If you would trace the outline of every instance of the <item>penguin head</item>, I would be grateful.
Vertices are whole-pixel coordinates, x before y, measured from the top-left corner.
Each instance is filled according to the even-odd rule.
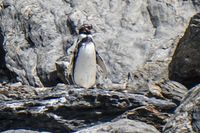
[[[91,31],[89,30],[93,29],[93,26],[91,25],[85,24],[81,26],[78,31],[78,34],[91,34]]]

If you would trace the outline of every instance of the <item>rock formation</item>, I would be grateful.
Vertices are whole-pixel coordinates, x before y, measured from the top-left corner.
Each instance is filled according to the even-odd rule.
[[[175,103],[161,99],[149,98],[143,95],[137,94],[127,94],[115,91],[102,91],[102,89],[90,89],[86,91],[84,88],[75,88],[69,89],[69,85],[59,84],[53,88],[36,88],[28,86],[24,86],[19,84],[11,84],[1,88],[0,92],[2,93],[1,100],[1,118],[5,118],[0,123],[0,131],[8,129],[28,129],[44,131],[59,132],[57,133],[75,131],[86,126],[90,126],[102,122],[110,121],[112,120],[117,117],[125,111],[129,109],[138,107],[151,105],[155,108],[161,110],[172,110],[176,107]],[[154,116],[162,116],[162,114],[157,114]],[[148,121],[148,117],[146,120],[144,116],[144,120]],[[121,117],[124,118],[125,114]],[[164,120],[161,118],[162,122]],[[150,110],[150,112],[154,112]],[[37,121],[36,123],[33,121]]]
[[[129,1],[108,1],[94,2],[90,1],[84,2],[78,0],[74,1],[45,1],[3,0],[1,7],[1,28],[4,39],[4,48],[6,52],[5,60],[6,60],[6,67],[17,75],[17,80],[27,85],[36,86],[51,86],[61,82],[58,78],[55,65],[55,61],[66,54],[66,49],[73,43],[74,35],[76,35],[76,28],[83,23],[88,23],[93,24],[95,31],[94,40],[97,46],[97,49],[106,62],[109,72],[108,77],[114,82],[118,82],[126,78],[127,73],[143,67],[146,62],[150,60],[157,61],[169,61],[170,59],[169,54],[173,47],[172,43],[174,39],[179,38],[182,34],[190,17],[196,12],[191,2],[170,2],[150,0],[147,1],[143,0],[139,2]]]
[[[175,110],[174,115],[170,117],[167,121],[168,121],[165,126],[163,130],[164,130],[164,133],[175,132],[198,132],[196,133],[200,132],[200,116],[199,118],[200,110],[200,100],[199,102],[200,95],[199,90],[200,92],[200,85],[197,85],[191,89],[184,97],[179,107]]]
[[[196,85],[198,83],[198,43],[199,13],[200,5],[198,1],[162,0],[142,0],[138,1],[128,0],[103,0],[99,1],[63,0],[0,0],[0,102],[0,132],[10,133],[15,132],[29,132],[38,133],[44,131],[56,133],[71,132],[90,132],[94,130],[108,132],[115,131],[124,132],[134,130],[140,132],[160,132],[181,131],[185,130],[198,132],[199,128],[198,119],[198,102],[191,102],[187,99],[198,99],[198,86],[188,92],[188,87]],[[72,45],[77,34],[77,28],[84,23],[92,24],[94,28],[94,40],[97,50],[106,63],[108,70],[108,78],[103,81],[100,79],[96,89],[75,88],[75,86],[67,83],[72,83],[70,79],[66,78],[65,73],[68,73],[67,66],[71,58],[71,54],[66,52],[68,48]],[[186,114],[184,118],[186,127],[180,126],[178,119],[182,114]],[[177,122],[177,124],[171,124],[169,120]],[[124,126],[115,126],[123,122]]]
[[[99,125],[95,126],[91,128],[78,131],[77,133],[84,133],[88,132],[86,133],[101,132],[107,133],[114,132],[127,132],[136,133],[141,132],[139,133],[144,133],[148,132],[149,133],[158,133],[160,132],[153,127],[152,126],[145,123],[140,122],[126,119],[122,119],[118,121],[113,123],[106,123]]]
[[[199,64],[200,56],[199,52],[200,50],[199,44],[200,38],[199,39],[200,31],[200,13],[197,13],[192,17],[186,30],[183,37],[180,40],[173,55],[171,63],[169,65],[169,78],[173,80],[175,80],[183,84],[189,88],[194,86],[199,83],[200,83],[200,62]]]

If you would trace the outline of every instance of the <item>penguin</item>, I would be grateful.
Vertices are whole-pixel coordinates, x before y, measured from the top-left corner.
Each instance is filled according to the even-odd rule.
[[[82,87],[87,88],[85,89],[91,88],[95,85],[96,81],[96,76],[97,68],[96,64],[98,64],[101,68],[102,69],[104,74],[104,78],[108,77],[107,76],[107,72],[106,67],[104,63],[102,58],[101,58],[96,50],[91,33],[92,25],[85,24],[81,26],[78,31],[78,37],[77,41],[75,45],[74,54],[71,61],[72,61],[72,76],[74,83],[80,87]]]

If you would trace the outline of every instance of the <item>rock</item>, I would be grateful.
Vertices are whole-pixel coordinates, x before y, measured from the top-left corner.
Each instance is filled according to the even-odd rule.
[[[167,66],[165,63],[161,63],[158,62],[154,63],[147,63],[144,68],[142,68],[138,70],[134,73],[130,73],[130,75],[128,75],[128,79],[126,89],[120,91],[131,93],[134,93],[146,95],[146,96],[151,97],[153,96],[158,98],[171,100],[178,105],[179,105],[181,100],[183,97],[188,91],[186,87],[180,83],[176,82],[177,81],[172,81],[168,79],[167,70],[168,72]],[[156,88],[156,90],[153,90],[153,88]]]
[[[170,81],[169,79],[169,81],[162,83],[158,84],[160,85],[162,89],[162,93],[165,98],[170,99],[175,103],[178,105],[179,105],[181,101],[184,96],[188,91],[188,90],[185,86],[180,83],[175,81]]]
[[[200,77],[200,70],[199,66],[200,62],[199,63],[200,58],[200,54],[199,53],[200,50],[199,45],[199,38],[200,32],[199,28],[200,24],[199,25],[200,19],[200,13],[196,13],[191,19],[183,37],[180,40],[177,45],[177,47],[175,51],[171,61],[169,65],[169,79],[177,81],[189,88],[199,83]]]
[[[98,125],[85,129],[75,132],[78,133],[87,133],[100,132],[104,133],[117,132],[122,132],[124,133],[124,132],[139,133],[137,132],[143,133],[147,133],[145,132],[152,133],[159,133],[159,131],[152,126],[153,125],[148,124],[138,121],[131,120],[127,119],[123,119],[119,120],[115,122],[109,122],[102,124]]]
[[[70,47],[75,37],[77,28],[79,26],[83,23],[93,24],[94,28],[94,41],[96,44],[96,48],[100,55],[104,60],[108,68],[109,72],[108,78],[114,83],[118,83],[124,80],[129,72],[133,72],[144,66],[147,61],[154,62],[154,61],[167,62],[170,60],[170,55],[174,47],[173,40],[180,37],[183,33],[189,19],[192,15],[196,13],[197,5],[194,6],[194,2],[180,1],[158,1],[154,0],[128,1],[112,1],[108,2],[104,0],[96,2],[88,1],[84,3],[80,0],[72,1],[67,1],[61,0],[55,1],[51,0],[47,2],[43,0],[30,1],[20,0],[10,0],[8,1],[0,0],[2,8],[0,12],[1,22],[0,27],[4,38],[3,47],[6,53],[5,58],[5,63],[8,69],[16,74],[16,79],[26,85],[37,86],[41,87],[46,86],[53,86],[60,82],[66,83],[58,78],[63,76],[58,74],[55,63],[58,59],[64,56],[71,57],[66,54],[66,49]]]
[[[5,55],[5,52],[3,48],[3,44],[2,46],[4,39],[4,37],[1,33],[0,36],[0,45],[1,43],[0,48],[0,60],[1,64],[0,65],[0,69],[7,67],[5,65],[5,57],[4,59]],[[2,32],[1,29],[0,32]]]
[[[91,1],[83,2],[80,0],[73,1],[61,0],[54,1],[34,0],[0,0],[0,27],[1,31],[0,40],[3,43],[0,46],[0,58],[3,63],[0,67],[0,132],[12,129],[16,131],[20,129],[36,131],[38,132],[45,131],[57,133],[66,132],[74,132],[86,128],[100,124],[100,129],[104,129],[109,130],[107,124],[110,124],[114,131],[118,130],[120,126],[120,131],[124,130],[125,122],[129,123],[124,131],[134,128],[130,123],[134,123],[141,132],[160,132],[165,123],[165,119],[170,116],[181,100],[187,90],[182,84],[168,79],[168,65],[178,42],[184,31],[188,23],[189,18],[199,10],[198,2],[192,1],[140,0],[142,1]],[[106,63],[109,72],[108,77],[105,81],[98,80],[97,88],[93,89],[75,88],[70,78],[64,78],[69,75],[67,68],[71,57],[69,48],[73,43],[77,33],[77,28],[84,23],[92,24],[94,27],[94,40],[97,50]],[[193,128],[187,128],[193,130],[198,130],[198,107],[194,106],[194,116],[185,117],[183,118],[185,123],[190,124],[191,117],[197,122],[192,121]],[[168,123],[163,130],[167,131],[170,128]],[[192,110],[188,112],[180,112],[185,115],[191,114]],[[8,74],[5,68],[15,74]],[[16,78],[17,83],[13,83],[12,78]],[[176,113],[172,118],[176,118]],[[121,123],[123,126],[117,125]]]
[[[151,84],[152,83],[148,84],[149,91],[153,96],[158,97],[165,99],[165,98],[162,94],[162,90],[159,86],[154,84],[155,83]]]
[[[8,130],[1,133],[51,133],[49,132],[41,132],[29,130],[18,129],[20,130]]]
[[[192,2],[194,6],[199,13],[200,9],[200,7],[199,9],[200,5],[200,2],[196,0],[193,0]]]
[[[148,83],[151,82],[157,85],[164,82],[168,80],[167,73],[167,65],[164,63],[158,63],[160,62],[154,63],[150,62],[146,64],[145,67],[140,69],[133,73],[131,73],[128,75],[127,92],[132,93],[144,94],[145,95],[149,92]]]
[[[171,116],[167,121],[163,129],[164,133],[175,132],[181,132],[179,133],[186,132],[200,132],[200,124],[199,126],[200,119],[199,115],[200,111],[200,100],[199,102],[200,96],[200,92],[199,94],[200,88],[200,84],[198,85],[197,85],[190,90],[188,92],[184,97],[181,102],[181,103],[178,108],[174,111],[174,115]]]
[[[58,2],[53,1],[47,3],[44,1],[34,1],[36,2],[19,0],[20,1],[14,1],[10,0],[12,1],[3,2],[4,7],[1,11],[1,28],[4,35],[4,48],[6,52],[6,56],[5,58],[6,62],[6,66],[13,72],[17,73],[17,80],[27,85],[38,86],[49,86],[56,85],[59,81],[55,67],[55,62],[59,57],[64,55],[65,49],[63,49],[63,37],[61,33],[62,32],[65,38],[69,31],[66,25],[66,19],[63,19],[63,16],[66,16],[67,10],[63,10],[67,6],[61,0]],[[56,11],[57,8],[53,7],[56,6],[62,11]],[[59,26],[60,28],[63,22],[62,30],[59,30]],[[42,6],[45,5],[45,7]]]
[[[0,94],[0,101],[9,100],[13,100],[9,98],[3,94]]]
[[[146,105],[148,106],[143,106],[129,110],[125,112],[124,113],[113,120],[111,121],[113,122],[120,119],[124,118],[128,118],[129,119],[141,121],[152,125],[157,129],[160,131],[162,131],[162,128],[166,122],[166,118],[168,118],[170,114],[166,113],[159,112],[159,111],[155,109],[155,107],[151,105]]]
[[[3,49],[3,45],[2,45],[4,41],[4,35],[3,37],[2,32],[0,28],[0,83],[5,84],[9,82],[13,82],[16,81],[15,78],[15,74],[10,72],[6,67],[5,60],[5,50]]]
[[[64,82],[62,83],[69,84],[73,84],[72,77],[72,67],[70,65],[70,60],[72,56],[68,57],[69,56],[64,56],[60,58],[58,59],[57,59],[55,63],[58,77]]]
[[[5,100],[1,100],[0,105],[0,126],[1,124],[0,131],[4,131],[10,129],[28,129],[41,131],[60,132],[70,132],[80,130],[81,128],[90,126],[110,121],[119,116],[124,112],[128,110],[143,106],[147,106],[151,105],[155,107],[150,110],[168,111],[173,110],[177,106],[174,103],[166,100],[157,99],[153,98],[149,98],[143,95],[129,93],[125,94],[120,92],[110,91],[99,89],[90,89],[86,90],[83,88],[72,88],[72,86],[67,85],[63,84],[59,84],[55,87],[43,88],[36,88],[28,86],[23,85],[18,87],[17,92],[15,89],[8,86],[1,87],[0,93],[11,99]],[[155,111],[147,111],[146,115],[150,118]],[[142,114],[143,111],[134,114],[139,118]],[[160,115],[159,114],[152,118],[158,119]]]

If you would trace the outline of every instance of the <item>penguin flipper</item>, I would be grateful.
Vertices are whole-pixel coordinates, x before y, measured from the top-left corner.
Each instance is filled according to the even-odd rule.
[[[97,51],[96,52],[96,57],[97,63],[101,68],[102,69],[104,74],[104,78],[106,78],[108,73],[107,74],[107,70],[105,64],[102,59],[99,55]]]

